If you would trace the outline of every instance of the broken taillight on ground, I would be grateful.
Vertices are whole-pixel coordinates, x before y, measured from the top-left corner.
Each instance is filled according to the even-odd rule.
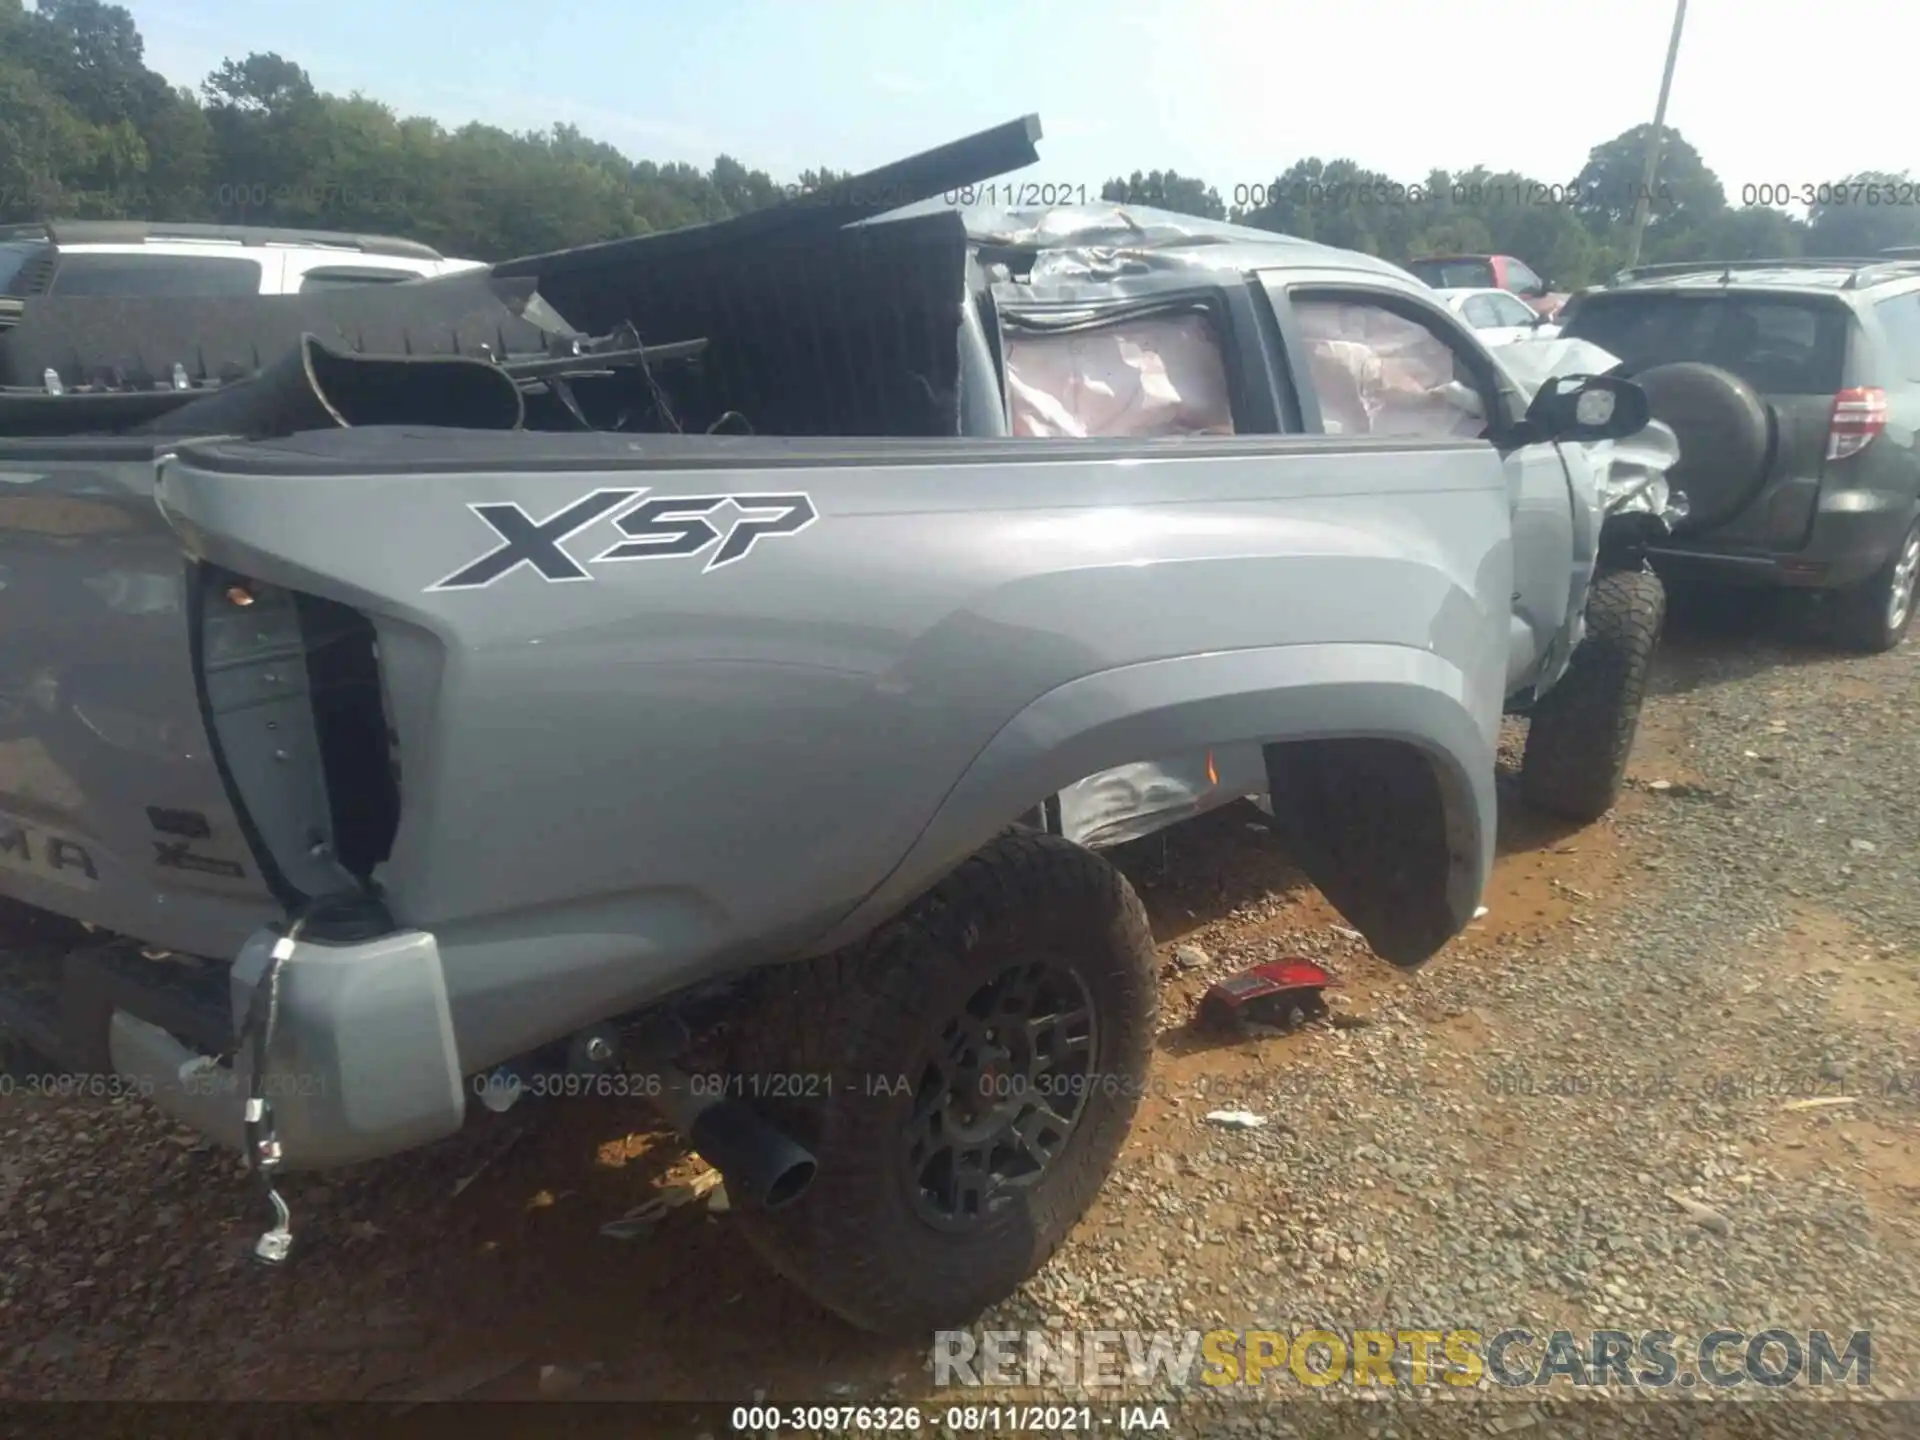
[[[1323,991],[1343,983],[1319,966],[1303,957],[1291,957],[1250,967],[1214,984],[1201,999],[1197,1019],[1200,1028],[1221,1033],[1247,1033],[1253,1030],[1291,1030],[1328,1013]]]

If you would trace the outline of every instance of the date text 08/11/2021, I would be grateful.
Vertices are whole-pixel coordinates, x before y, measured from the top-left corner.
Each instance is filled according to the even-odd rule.
[[[1260,210],[1283,205],[1324,209],[1427,206],[1445,204],[1462,208],[1513,207],[1545,208],[1608,204],[1629,207],[1640,197],[1655,205],[1672,202],[1673,196],[1668,186],[1630,187],[1624,195],[1611,194],[1593,185],[1497,180],[1456,180],[1445,186],[1381,181],[1273,181],[1231,185],[1228,200],[1236,211]],[[944,193],[948,206],[1020,209],[1091,204],[1105,199],[1102,187],[1070,182],[1013,180],[962,186]]]

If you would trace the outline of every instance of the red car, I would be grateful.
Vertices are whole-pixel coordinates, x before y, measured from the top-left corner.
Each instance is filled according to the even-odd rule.
[[[1495,288],[1508,291],[1524,300],[1538,313],[1552,317],[1568,297],[1565,293],[1556,291],[1524,262],[1513,256],[1484,254],[1428,257],[1412,261],[1405,267],[1425,283],[1437,289]]]

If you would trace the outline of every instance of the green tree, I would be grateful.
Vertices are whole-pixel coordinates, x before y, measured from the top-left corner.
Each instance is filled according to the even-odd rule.
[[[1415,191],[1417,229],[1406,252],[1395,259],[1413,259],[1425,255],[1494,253],[1497,248],[1482,206],[1472,204],[1472,186],[1477,180],[1484,184],[1488,174],[1483,168],[1456,175],[1444,169],[1432,170]]]
[[[709,176],[716,198],[729,214],[740,214],[770,206],[784,198],[784,192],[766,173],[750,169],[733,157],[721,154],[715,161]]]
[[[8,22],[18,14],[18,0],[0,0],[0,221],[27,220],[66,210],[70,178],[91,170],[100,145],[99,132],[74,111],[42,75],[8,57],[16,53],[7,42],[16,32]]]
[[[107,126],[141,117],[148,75],[143,58],[143,43],[131,14],[126,9],[92,0],[39,0],[21,52],[80,116],[94,125]]]
[[[1907,173],[1860,172],[1819,191],[1808,213],[1807,252],[1813,255],[1871,257],[1890,247],[1920,244],[1920,207],[1914,206],[1915,183]]]
[[[124,196],[123,214],[162,220],[194,220],[211,214],[208,179],[213,156],[213,134],[207,116],[192,92],[169,85],[163,78],[150,72],[143,85],[141,130],[145,141],[146,167]]]
[[[222,61],[194,94],[148,69],[137,25],[126,9],[100,0],[0,0],[0,220],[58,215],[202,218],[392,232],[416,236],[450,253],[490,259],[725,219],[846,178],[828,166],[803,172],[791,187],[727,154],[709,166],[637,160],[567,124],[523,134],[475,123],[452,130],[362,95],[323,95],[297,62],[271,52]],[[1242,223],[1402,261],[1437,253],[1513,253],[1568,289],[1605,275],[1620,262],[1639,185],[1647,127],[1639,126],[1594,147],[1577,179],[1573,204],[1557,203],[1564,188],[1484,166],[1435,171],[1409,186],[1347,158],[1298,157],[1231,214]],[[1806,221],[1764,207],[1730,208],[1719,180],[1687,141],[1669,130],[1644,249],[1649,260],[1868,252],[1920,241],[1920,208],[1883,203],[1904,193],[1904,177],[1865,174],[1815,207]],[[1102,198],[1217,219],[1230,213],[1216,188],[1170,169],[1137,169],[1102,186]]]
[[[1808,225],[1785,212],[1762,206],[1747,206],[1669,223],[1656,230],[1650,227],[1642,258],[1645,262],[1689,261],[1701,258],[1736,260],[1798,257],[1806,251]]]
[[[853,172],[822,167],[801,172],[797,182],[797,189],[802,193],[810,194],[832,185],[852,178]]]
[[[209,209],[223,219],[237,223],[288,224],[310,220],[308,196],[326,193],[326,169],[333,141],[330,109],[301,67],[273,53],[254,53],[240,61],[226,60],[202,84],[215,155],[209,173]]]
[[[1106,201],[1150,207],[1217,220],[1226,219],[1227,208],[1216,189],[1199,179],[1181,175],[1171,170],[1135,171],[1129,177],[1109,179],[1102,187],[1101,198]]]
[[[127,10],[95,0],[43,0],[30,15],[17,0],[6,0],[0,16],[0,56],[7,57],[8,133],[1,141],[8,155],[0,164],[14,173],[9,212],[24,208],[37,213],[49,205],[71,215],[171,215],[194,208],[206,161],[208,140],[195,103],[145,66],[139,30]],[[57,190],[48,190],[45,176],[28,184],[21,179],[49,144],[61,151]],[[34,77],[31,87],[20,77],[23,70]]]
[[[1598,237],[1629,224],[1643,189],[1645,145],[1652,126],[1642,123],[1593,148],[1575,180],[1574,208]],[[1693,146],[1671,127],[1666,126],[1655,181],[1649,193],[1649,234],[1662,225],[1696,220],[1728,208],[1724,187]]]

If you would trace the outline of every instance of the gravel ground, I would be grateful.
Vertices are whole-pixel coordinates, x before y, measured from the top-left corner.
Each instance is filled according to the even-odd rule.
[[[1163,1186],[1164,1151],[1136,1160],[1116,1188],[1172,1230],[1172,1244],[1225,1261],[1133,1280],[1135,1234],[1083,1240],[986,1328],[1030,1329],[1064,1313],[1072,1326],[1305,1328],[1666,1329],[1694,1339],[1715,1328],[1873,1330],[1876,1394],[1920,1398],[1920,911],[1911,846],[1920,818],[1909,776],[1920,762],[1912,705],[1920,695],[1920,648],[1873,659],[1842,658],[1760,627],[1682,612],[1634,772],[1640,796],[1615,819],[1626,870],[1577,924],[1446,959],[1374,998],[1367,1029],[1324,1036],[1281,1075],[1206,1097],[1276,1117],[1260,1131],[1222,1135],[1186,1120],[1195,1140],[1177,1168],[1210,1182],[1202,1193]],[[1270,1411],[1238,1422],[1285,1434]],[[1237,1233],[1211,1218],[1226,1213],[1254,1219]]]
[[[1165,941],[1168,1032],[1134,1140],[1101,1200],[1051,1266],[976,1329],[1668,1329],[1687,1341],[1713,1329],[1873,1330],[1873,1395],[1920,1401],[1920,892],[1915,889],[1920,642],[1884,658],[1839,657],[1779,616],[1677,611],[1633,767],[1633,793],[1605,823],[1559,831],[1510,808],[1486,919],[1414,977],[1381,966],[1229,813],[1123,855]],[[676,1397],[850,1404],[906,1395],[938,1407],[992,1396],[929,1391],[924,1337],[861,1337],[823,1316],[745,1257],[705,1197],[675,1208],[650,1237],[613,1242],[597,1226],[665,1186],[700,1193],[703,1168],[617,1106],[577,1102],[536,1130],[515,1114],[424,1154],[293,1187],[305,1247],[295,1272],[262,1278],[238,1258],[258,1219],[234,1163],[159,1123],[137,1103],[15,1098],[0,1109],[0,1398],[75,1397]],[[1255,959],[1310,953],[1347,979],[1334,1019],[1292,1036],[1209,1049],[1179,1027],[1206,982]],[[1313,1434],[1344,1408],[1207,1394],[1184,1396],[1180,1433]],[[1835,1412],[1799,1396],[1764,1408],[1768,1432]],[[1498,1412],[1473,1411],[1475,1433],[1501,1433],[1536,1417],[1510,1393]],[[1223,1107],[1267,1116],[1260,1129],[1226,1132],[1201,1117]],[[1632,1407],[1634,1433],[1656,1433],[1645,1407]],[[1262,1399],[1309,1395],[1290,1382]]]

